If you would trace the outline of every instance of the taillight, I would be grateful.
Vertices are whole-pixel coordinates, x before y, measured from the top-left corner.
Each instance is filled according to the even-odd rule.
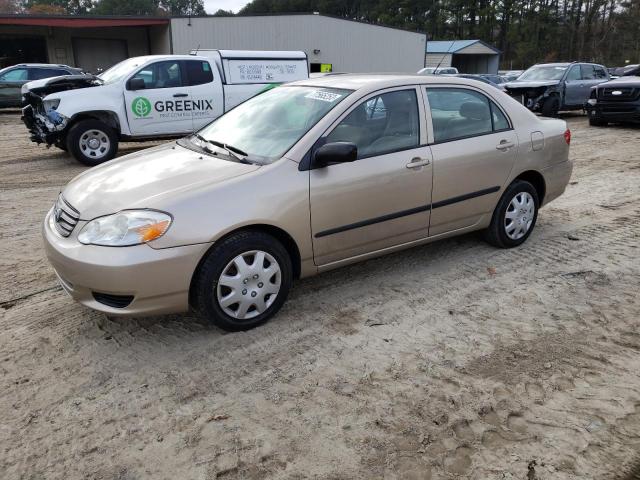
[[[567,129],[564,133],[564,138],[568,146],[571,142],[571,133],[570,129]]]

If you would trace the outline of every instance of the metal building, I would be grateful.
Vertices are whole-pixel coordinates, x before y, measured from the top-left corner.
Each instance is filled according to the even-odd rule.
[[[435,67],[439,65],[442,67],[456,67],[460,73],[476,74],[480,73],[497,74],[499,66],[500,56],[500,51],[494,47],[480,40],[454,40],[452,41],[429,41],[426,46],[425,67]]]
[[[62,63],[94,72],[108,67],[125,58],[138,55],[171,53],[184,54],[196,49],[304,50],[307,54],[312,72],[330,69],[335,72],[416,72],[423,67],[426,38],[425,34],[316,14],[290,14],[282,15],[215,17],[124,17],[0,15],[0,67],[21,62]]]
[[[320,71],[320,64],[331,64],[334,72],[415,72],[423,66],[426,37],[424,34],[315,14],[300,14],[294,15],[237,16],[231,17],[171,18],[171,25],[173,53],[187,53],[196,47],[223,49],[270,50],[302,50],[307,53],[312,71]]]

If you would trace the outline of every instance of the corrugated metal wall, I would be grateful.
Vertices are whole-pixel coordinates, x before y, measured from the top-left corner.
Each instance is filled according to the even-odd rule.
[[[315,15],[284,15],[278,16],[175,18],[171,20],[173,53],[184,54],[195,48],[261,50],[302,50],[306,52],[310,63],[332,63],[334,72],[415,72],[423,67],[426,36],[422,34]]]

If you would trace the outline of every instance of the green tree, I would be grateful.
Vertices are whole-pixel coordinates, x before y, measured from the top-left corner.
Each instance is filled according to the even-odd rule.
[[[158,0],[98,0],[91,13],[99,15],[129,15],[148,16],[159,15],[159,4]]]
[[[185,15],[200,16],[205,15],[204,3],[203,0],[163,0],[160,5],[162,9],[166,11],[170,15]]]

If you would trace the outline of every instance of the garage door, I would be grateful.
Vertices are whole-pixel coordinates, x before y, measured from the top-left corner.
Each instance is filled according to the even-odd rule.
[[[116,39],[78,38],[73,38],[72,42],[74,54],[75,66],[92,73],[98,73],[129,57],[126,40]]]

